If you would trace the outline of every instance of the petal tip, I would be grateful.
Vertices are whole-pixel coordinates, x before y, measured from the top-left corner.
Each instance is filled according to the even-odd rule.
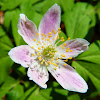
[[[20,15],[19,13],[20,19],[21,19],[25,21],[26,21],[26,17],[25,14],[21,13]]]

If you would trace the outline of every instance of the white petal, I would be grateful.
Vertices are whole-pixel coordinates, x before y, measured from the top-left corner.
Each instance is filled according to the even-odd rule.
[[[39,62],[34,61],[34,62],[30,67],[28,70],[27,74],[30,80],[32,80],[41,87],[43,88],[47,88],[47,85],[45,83],[48,81],[49,77],[48,79],[49,75],[48,72],[45,66],[39,66],[41,65],[37,63]]]
[[[64,66],[64,62],[60,61],[58,66],[56,70],[53,68],[56,66],[53,65],[49,66],[48,69],[49,71],[58,82],[63,88],[71,91],[79,92],[83,93],[87,92],[88,87],[86,83],[82,77],[69,65],[66,65],[66,67]]]

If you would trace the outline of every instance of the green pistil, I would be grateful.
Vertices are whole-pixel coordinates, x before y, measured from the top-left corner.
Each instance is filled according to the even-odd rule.
[[[46,58],[50,58],[54,57],[54,55],[56,51],[54,46],[50,45],[48,46],[45,48],[44,48],[43,52],[43,56],[48,57]]]

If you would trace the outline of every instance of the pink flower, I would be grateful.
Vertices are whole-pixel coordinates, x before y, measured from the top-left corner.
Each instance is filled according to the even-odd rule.
[[[54,4],[47,12],[44,16],[40,23],[39,28],[39,30],[37,30],[37,28],[35,24],[27,18],[24,14],[20,14],[20,16],[18,24],[18,33],[22,36],[24,40],[28,45],[22,45],[14,48],[9,51],[9,55],[12,60],[17,63],[22,65],[23,67],[28,68],[28,70],[27,74],[30,80],[32,80],[36,83],[43,88],[47,88],[46,82],[48,81],[49,77],[48,71],[50,72],[57,81],[63,88],[68,90],[73,91],[84,93],[87,91],[88,87],[86,83],[82,77],[69,65],[65,63],[68,59],[72,59],[72,57],[76,57],[79,54],[87,50],[88,48],[89,42],[84,39],[79,38],[71,40],[69,40],[69,39],[59,46],[57,46],[58,42],[56,44],[55,41],[59,38],[60,30],[60,24],[61,12],[60,7],[56,4]],[[64,37],[61,37],[60,41],[64,41]],[[64,60],[65,58],[65,62]]]

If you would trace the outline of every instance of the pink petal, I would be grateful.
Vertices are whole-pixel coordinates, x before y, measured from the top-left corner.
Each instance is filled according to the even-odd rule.
[[[48,80],[49,75],[47,70],[45,66],[40,66],[40,64],[38,64],[35,60],[33,64],[30,68],[29,67],[27,74],[30,80],[32,80],[36,83],[41,87],[43,88],[47,88],[47,85],[45,84]]]
[[[32,53],[34,53],[34,50],[32,49],[27,45],[22,45],[17,47],[16,47],[10,50],[8,54],[13,61],[17,63],[22,65],[24,67],[29,67],[32,62],[34,58],[33,59]]]
[[[18,24],[18,30],[19,34],[23,37],[24,41],[31,46],[35,45],[37,43],[34,43],[33,39],[36,39],[37,41],[38,37],[36,34],[38,33],[36,25],[31,21],[23,14],[20,14],[20,16]]]
[[[79,92],[83,93],[87,92],[88,87],[86,83],[82,77],[69,65],[66,65],[66,67],[64,66],[64,62],[60,61],[60,62],[56,70],[53,68],[56,67],[52,65],[48,67],[49,72],[53,75],[53,76],[59,83],[63,88],[71,91]]]
[[[56,4],[54,4],[46,13],[40,23],[39,28],[39,33],[45,33],[43,34],[48,36],[48,33],[53,31],[54,28],[57,33],[57,31],[60,26],[60,16],[61,18],[60,14],[61,16],[61,11],[59,6]],[[52,34],[52,36],[53,38],[57,36],[58,32],[56,35]],[[41,37],[41,36],[40,35],[40,37]]]
[[[79,38],[71,40],[68,40],[65,42],[66,44],[65,48],[63,50],[62,47],[61,48],[60,46],[56,48],[60,51],[58,52],[60,57],[61,54],[63,54],[67,57],[62,57],[68,59],[70,57],[75,57],[79,54],[87,50],[88,50],[88,48],[89,42],[87,40]],[[68,52],[66,52],[67,48],[70,48]],[[72,52],[69,51],[72,50]],[[63,47],[63,44],[62,45]]]

